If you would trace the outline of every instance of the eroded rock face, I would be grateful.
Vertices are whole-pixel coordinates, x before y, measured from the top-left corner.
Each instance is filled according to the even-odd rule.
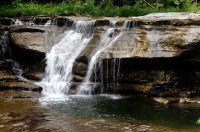
[[[41,26],[25,25],[15,26],[10,27],[10,38],[14,45],[16,45],[21,48],[24,49],[33,51],[41,53],[45,53],[57,42],[56,37],[60,38],[59,37],[59,35],[63,33],[66,29],[62,29],[55,26],[49,27]]]
[[[32,50],[36,52],[44,52],[45,50],[45,37],[44,33],[45,31],[40,29],[34,28],[21,27],[21,29],[19,26],[19,29],[11,30],[12,32],[10,34],[10,38],[13,43],[21,48],[29,50]]]
[[[106,58],[129,58],[138,57],[147,58],[172,57],[176,57],[181,55],[188,50],[190,50],[196,46],[197,46],[200,40],[199,38],[200,32],[198,20],[200,20],[199,14],[189,13],[163,13],[159,14],[153,14],[136,18],[131,18],[135,24],[130,31],[124,33],[124,34],[116,43],[106,56]]]
[[[11,69],[12,69],[11,64],[9,62],[3,61],[1,59],[0,64],[0,91],[9,90],[14,90],[19,91],[17,90],[33,91],[40,91],[42,90],[41,87],[37,86],[34,84],[36,82],[30,81],[26,81],[22,79],[21,79],[14,74]]]
[[[156,96],[166,96],[164,97],[170,96],[187,97],[200,96],[199,86],[200,86],[199,62],[187,61],[187,57],[184,61],[183,58],[170,58],[144,59],[139,58],[135,59],[129,59],[121,59],[117,61],[117,65],[113,67],[114,59],[104,61],[104,84],[106,88],[107,86],[107,91],[113,91],[117,90],[121,93],[136,93],[134,92],[144,93]]]
[[[91,53],[98,44],[102,36],[106,31],[110,25],[110,21],[116,21],[116,29],[119,33],[123,28],[123,23],[127,20],[132,21],[131,29],[127,31],[124,31],[124,35],[119,38],[114,45],[108,52],[104,54],[104,58],[126,58],[141,57],[145,58],[166,57],[176,57],[182,54],[197,45],[200,40],[199,38],[200,32],[199,25],[200,27],[200,17],[199,13],[159,13],[139,17],[121,18],[100,18],[96,19],[96,26],[95,33],[91,41],[88,46],[79,57],[84,57],[88,58]],[[65,28],[72,26],[73,21],[84,20],[84,21],[91,20],[93,18],[79,17],[58,17],[52,18],[40,18],[42,22],[44,19],[46,23],[48,19],[56,21],[53,25],[47,25],[49,26],[41,25],[25,25],[11,26],[9,30],[11,32],[10,36],[13,44],[18,46],[24,49],[31,50],[37,52],[43,53],[48,52],[55,43],[62,37],[62,33],[68,29]],[[23,18],[20,19],[23,20]]]
[[[109,59],[111,64],[113,58],[120,58],[121,62],[120,73],[117,80],[118,82],[117,87],[113,87],[113,74],[108,74],[104,73],[104,79],[109,91],[117,91],[125,92],[136,91],[158,96],[179,96],[183,97],[188,96],[199,96],[200,94],[199,88],[200,84],[199,68],[200,64],[200,13],[159,13],[139,17],[121,18],[96,18],[95,31],[92,39],[85,49],[80,55],[74,66],[73,72],[74,76],[74,81],[79,83],[83,80],[87,70],[87,64],[92,54],[106,32],[112,21],[116,22],[115,31],[115,35],[116,35],[123,31],[123,35],[117,39],[112,48],[109,49],[101,55],[101,59]],[[0,19],[0,30],[8,30],[10,33],[10,40],[12,44],[12,51],[15,58],[25,63],[29,62],[38,63],[44,62],[45,54],[51,50],[52,46],[59,42],[63,36],[64,32],[70,29],[74,21],[82,20],[86,21],[93,20],[93,18],[81,17],[73,17],[60,16],[51,18],[49,17],[34,18],[33,25],[28,24],[22,25],[16,25],[8,27],[9,23],[13,23],[13,19]],[[32,71],[29,71],[24,74],[27,78],[38,81],[41,80],[44,75],[44,69],[42,72],[36,68]],[[130,29],[123,30],[123,23],[128,19],[130,23]],[[17,18],[27,23],[28,23],[29,18]],[[108,70],[112,72],[113,68],[110,66]],[[47,23],[50,19],[51,23]],[[104,63],[104,67],[106,67],[106,63]],[[186,67],[185,69],[181,67]]]

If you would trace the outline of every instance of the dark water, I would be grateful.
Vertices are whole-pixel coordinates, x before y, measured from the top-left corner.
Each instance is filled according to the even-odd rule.
[[[200,116],[200,104],[183,104],[179,103],[175,104],[170,104],[166,105],[157,103],[147,97],[141,96],[123,96],[109,95],[111,96],[105,95],[95,95],[93,96],[70,96],[68,100],[62,101],[49,102],[41,101],[42,103],[51,108],[67,115],[72,115],[82,117],[108,118],[117,119],[137,120],[141,121],[145,121],[156,124],[174,128],[182,128],[180,129],[189,128],[200,128],[200,127],[196,125],[196,121]]]

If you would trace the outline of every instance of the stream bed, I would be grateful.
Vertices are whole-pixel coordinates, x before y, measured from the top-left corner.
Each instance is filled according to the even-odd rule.
[[[0,92],[0,131],[14,131],[18,132],[23,131],[38,131],[44,132],[48,131],[65,132],[90,132],[97,131],[102,132],[106,131],[111,132],[129,132],[133,131],[144,132],[148,131],[153,132],[169,131],[176,132],[198,132],[200,129],[195,123],[200,114],[200,104],[185,104],[181,103],[167,104],[160,104],[152,100],[151,98],[141,95],[134,96],[108,95],[109,94],[86,96],[79,96],[71,95],[62,100],[49,100],[44,97],[42,97],[40,93],[28,92],[20,92],[6,91],[4,92]]]

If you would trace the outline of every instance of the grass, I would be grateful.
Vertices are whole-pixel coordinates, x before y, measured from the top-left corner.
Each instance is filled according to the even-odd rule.
[[[0,16],[3,17],[10,17],[27,16],[48,15],[72,15],[95,16],[118,16],[122,17],[135,16],[145,15],[146,14],[158,12],[172,12],[199,11],[200,9],[198,6],[194,6],[192,5],[187,7],[183,9],[173,8],[175,7],[170,7],[166,9],[160,9],[160,10],[149,8],[151,7],[144,8],[137,4],[130,6],[125,5],[121,7],[111,6],[104,7],[94,6],[92,0],[88,1],[90,2],[83,3],[79,2],[69,3],[62,2],[62,3],[39,4],[35,2],[24,3],[20,2],[13,2],[13,4],[9,5],[4,5],[0,6]]]

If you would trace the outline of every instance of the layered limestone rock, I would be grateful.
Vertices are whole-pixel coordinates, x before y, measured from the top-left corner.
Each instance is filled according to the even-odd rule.
[[[45,31],[38,27],[30,27],[32,28],[25,26],[21,26],[15,27],[15,26],[12,28],[10,28],[10,38],[13,43],[23,49],[32,50],[38,52],[45,52],[45,37],[44,33]]]
[[[79,83],[83,80],[86,73],[88,60],[91,58],[91,54],[98,45],[102,37],[112,22],[116,23],[115,28],[115,35],[123,31],[123,35],[112,45],[114,46],[101,55],[101,57],[106,63],[104,63],[104,71],[109,70],[109,73],[104,72],[104,85],[107,87],[108,91],[120,91],[121,93],[140,92],[158,96],[179,96],[183,97],[190,96],[196,96],[200,95],[200,76],[199,72],[200,60],[200,36],[200,13],[158,13],[139,17],[119,18],[118,17],[112,18],[107,17],[99,18],[76,17],[70,16],[43,17],[17,18],[0,18],[0,29],[9,31],[11,44],[12,53],[15,59],[25,63],[33,62],[32,68],[23,75],[30,79],[40,81],[44,75],[44,64],[42,70],[35,64],[38,63],[44,62],[45,54],[49,52],[54,44],[58,43],[63,36],[64,32],[70,29],[74,21],[84,20],[82,21],[96,20],[95,31],[93,37],[85,49],[78,58],[73,70],[74,80]],[[120,59],[121,66],[119,72],[114,74],[111,64],[115,58]],[[123,26],[125,21],[129,21],[128,28],[124,31]],[[22,24],[16,23],[17,19],[21,20]],[[107,68],[106,64],[107,62],[111,65]],[[113,76],[115,76],[114,82],[113,80]]]
[[[55,44],[62,35],[60,37],[59,35],[63,33],[66,29],[64,28],[60,28],[56,26],[51,26],[45,27],[47,26],[28,25],[20,25],[18,26],[12,26],[9,28],[10,34],[10,38],[13,44],[18,47],[22,49],[28,50],[44,54],[49,51],[51,47]]]
[[[94,36],[87,48],[83,52],[80,57],[88,57],[89,55],[98,44],[102,36],[106,31],[109,26],[111,21],[116,21],[116,28],[117,32],[121,31],[123,27],[123,23],[128,20],[133,23],[130,25],[131,29],[127,31],[124,31],[124,35],[119,38],[114,45],[104,57],[105,58],[126,58],[141,57],[145,58],[166,57],[174,57],[178,56],[191,49],[198,45],[200,32],[199,25],[200,27],[200,13],[159,13],[139,17],[121,18],[100,18],[96,19],[96,27]],[[36,19],[40,19],[34,22],[38,24],[46,22],[53,19],[55,22],[50,25],[33,25],[25,25],[11,26],[9,30],[10,30],[10,34],[11,40],[13,44],[18,46],[23,49],[44,53],[50,50],[53,45],[58,41],[64,31],[66,31],[66,28],[71,26],[74,21],[83,20],[85,21],[92,20],[92,18],[80,17],[63,17],[59,16],[54,18],[38,18]],[[26,18],[21,18],[22,20]]]
[[[36,82],[25,80],[27,79],[22,79],[17,76],[12,72],[11,73],[12,66],[11,68],[10,63],[4,61],[0,61],[0,91],[9,90],[17,90],[34,91],[40,91],[42,90],[41,87],[37,86],[34,84]]]
[[[199,22],[200,18],[200,14],[192,13],[160,13],[156,14],[152,14],[145,16],[139,17],[135,17],[131,19],[136,25],[129,31],[125,32],[126,35],[122,36],[108,53],[107,57],[116,58],[128,58],[137,57],[148,58],[171,57],[175,57],[179,56],[183,54],[187,51],[192,49],[199,45],[198,44],[200,40],[199,37],[200,33]]]

